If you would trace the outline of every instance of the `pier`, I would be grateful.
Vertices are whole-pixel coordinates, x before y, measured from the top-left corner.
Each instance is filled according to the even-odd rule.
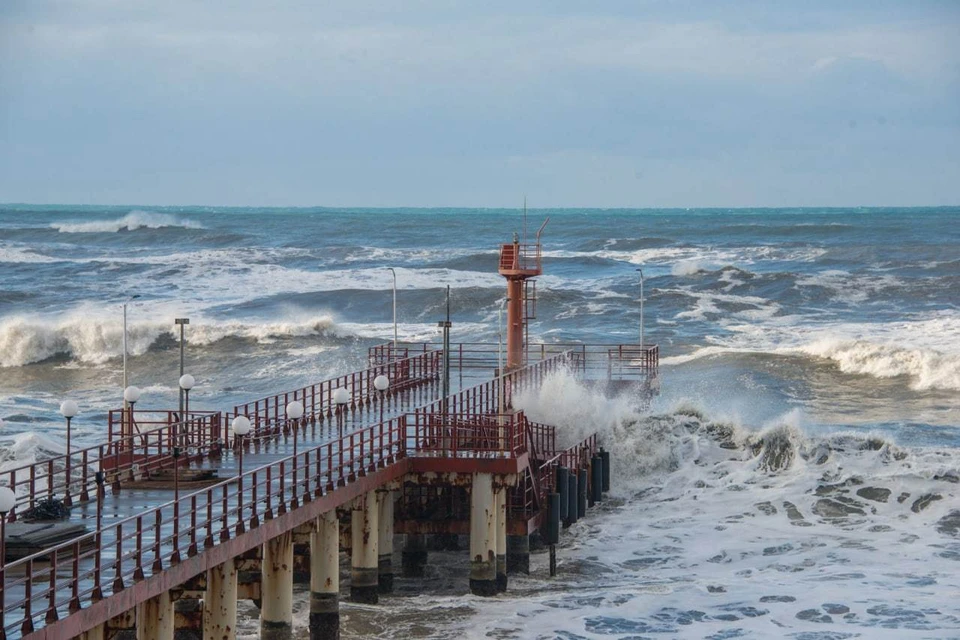
[[[310,584],[310,638],[338,638],[341,577],[352,601],[376,604],[390,597],[395,574],[418,576],[429,561],[425,536],[469,535],[470,592],[489,597],[509,589],[508,574],[529,571],[531,538],[550,547],[552,568],[561,527],[575,522],[610,489],[610,451],[601,450],[595,434],[571,443],[553,426],[532,421],[518,404],[524,393],[536,393],[549,376],[563,372],[617,393],[627,389],[641,400],[657,392],[659,353],[655,344],[529,344],[525,326],[536,310],[531,278],[541,272],[539,234],[535,245],[504,244],[499,265],[509,290],[506,362],[498,344],[451,344],[449,318],[445,320],[443,344],[383,344],[368,350],[368,368],[217,411],[151,410],[132,405],[109,413],[106,442],[6,472],[0,478],[16,495],[13,506],[2,516],[8,548],[0,554],[0,639],[235,638],[238,599],[253,600],[259,608],[262,639],[292,638],[293,586],[297,580]],[[61,541],[47,544],[41,534],[50,523],[25,521],[48,498],[60,499],[68,510]],[[351,558],[349,576],[340,576],[340,552]]]

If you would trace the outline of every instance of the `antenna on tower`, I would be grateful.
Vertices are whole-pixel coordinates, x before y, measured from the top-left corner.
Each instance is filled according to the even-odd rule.
[[[524,196],[524,201],[523,212],[524,216],[523,231],[523,241],[525,245],[527,241],[527,199],[525,194]]]

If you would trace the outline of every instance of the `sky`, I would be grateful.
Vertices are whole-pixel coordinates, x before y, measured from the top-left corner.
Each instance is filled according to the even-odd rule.
[[[688,1],[526,2],[247,0],[0,0],[0,202],[113,204],[276,206],[519,206],[525,195],[534,207],[660,207],[911,206],[960,204],[960,1]]]

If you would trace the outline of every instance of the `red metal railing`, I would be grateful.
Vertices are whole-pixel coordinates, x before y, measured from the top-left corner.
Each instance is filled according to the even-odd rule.
[[[499,260],[499,271],[519,271],[538,272],[542,271],[541,250],[541,243],[509,243],[501,245]]]
[[[458,458],[463,457],[517,457],[527,450],[527,432],[525,418],[522,413],[498,415],[438,414],[410,413],[408,417],[408,435],[411,428],[417,451],[424,454]]]
[[[441,353],[435,350],[425,351],[419,355],[400,360],[390,360],[362,371],[353,372],[300,389],[284,392],[235,406],[224,418],[228,425],[235,416],[243,415],[251,419],[252,429],[248,438],[272,437],[281,433],[287,426],[286,405],[295,400],[302,402],[304,406],[303,422],[314,422],[334,416],[338,408],[332,396],[339,387],[346,389],[350,397],[345,407],[353,409],[368,404],[378,397],[380,392],[375,389],[373,382],[378,375],[386,375],[390,380],[388,395],[439,379],[441,367]]]
[[[519,486],[508,492],[508,509],[511,514],[522,518],[542,517],[547,495],[556,489],[556,471],[558,467],[565,467],[573,471],[589,467],[593,456],[598,450],[596,433],[581,442],[528,469],[522,478]]]
[[[173,447],[180,446],[184,455],[179,464],[188,465],[192,460],[218,450],[219,442],[211,435],[219,430],[220,414],[211,412],[191,413],[192,418],[184,423],[141,420],[141,412],[133,412],[133,425],[156,427],[121,439],[119,432],[110,432],[112,441],[78,450],[3,472],[7,479],[7,484],[17,495],[16,507],[8,513],[7,519],[14,522],[25,510],[32,509],[41,500],[61,496],[68,505],[78,501],[86,501],[96,494],[96,472],[104,472],[107,476],[106,482],[116,488],[121,478],[149,476],[152,471],[173,467]]]

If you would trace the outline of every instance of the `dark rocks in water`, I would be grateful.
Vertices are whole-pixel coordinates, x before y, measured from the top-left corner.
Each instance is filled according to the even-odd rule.
[[[796,601],[796,598],[792,596],[764,596],[760,598],[760,603],[767,603],[774,602],[787,603]]]
[[[24,521],[55,521],[64,520],[69,517],[69,510],[62,501],[55,498],[48,498],[44,500],[38,501],[34,507],[23,512],[22,517]]]
[[[787,513],[788,518],[791,522],[792,525],[799,526],[812,526],[812,523],[805,520],[805,519],[796,506],[792,503],[788,501],[783,501],[783,507]]]
[[[885,488],[871,487],[866,487],[860,489],[856,492],[858,496],[868,500],[885,503],[888,501],[891,491]]]
[[[938,531],[943,534],[955,537],[960,537],[960,510],[953,510],[937,522],[936,526]]]
[[[793,545],[789,544],[785,544],[777,546],[768,547],[763,550],[763,555],[766,556],[782,555],[783,554],[793,550]]]
[[[776,507],[769,502],[764,502],[755,504],[755,507],[760,511],[766,515],[774,515],[778,513]]]
[[[942,496],[938,494],[927,494],[917,499],[911,506],[911,510],[915,513],[919,513],[933,502],[942,499]]]
[[[911,494],[907,492],[902,492],[899,497],[898,495],[897,501],[898,503],[902,503],[907,499],[909,498]]]
[[[819,609],[806,609],[808,610],[803,610],[797,613],[795,617],[798,619],[806,621],[824,623],[832,623],[833,621],[830,615],[822,614]]]
[[[939,480],[948,482],[956,484],[956,483],[960,483],[960,476],[950,472],[940,475],[935,475],[933,480]]]
[[[828,614],[837,615],[841,615],[849,613],[850,611],[849,607],[845,605],[841,604],[830,603],[826,603],[821,606]]]
[[[709,423],[704,426],[705,431],[710,435],[718,442],[720,447],[726,449],[738,449],[739,447],[736,441],[736,430],[732,425],[721,423]]]
[[[818,515],[825,518],[844,518],[853,515],[865,516],[866,514],[863,510],[851,505],[848,505],[836,500],[824,498],[818,501],[813,508],[813,512]]]
[[[707,589],[709,593],[725,593],[726,591],[725,587],[721,586],[709,585],[708,584]]]

